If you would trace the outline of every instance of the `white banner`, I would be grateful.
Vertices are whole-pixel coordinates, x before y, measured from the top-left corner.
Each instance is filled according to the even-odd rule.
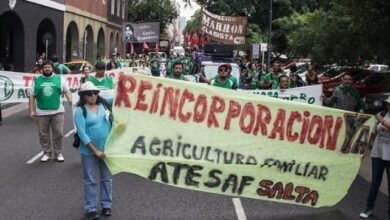
[[[317,85],[307,86],[294,88],[283,90],[285,91],[275,90],[240,90],[238,91],[249,93],[266,96],[288,100],[304,103],[318,105],[322,106],[322,101],[321,97],[322,93],[322,84]]]
[[[28,96],[29,98],[28,90],[30,89],[37,74],[29,73],[14,72],[4,71],[0,71],[0,103],[15,103],[28,102]],[[80,82],[81,74],[67,74],[62,76],[68,84],[68,88],[69,87],[73,95],[73,103],[76,103],[78,99],[78,91],[80,86]],[[122,72],[134,72],[133,68],[125,68],[121,69],[106,71],[106,75],[115,78],[115,76]],[[142,68],[135,68],[137,71],[142,73]],[[102,93],[108,95],[113,93],[107,91]],[[95,75],[95,73],[90,73],[90,75]]]

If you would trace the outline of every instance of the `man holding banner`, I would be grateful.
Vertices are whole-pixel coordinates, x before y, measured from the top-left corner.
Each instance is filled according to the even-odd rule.
[[[36,121],[38,129],[40,142],[44,152],[40,162],[47,162],[51,157],[51,149],[50,145],[52,142],[54,150],[55,157],[58,162],[63,162],[64,158],[61,152],[62,148],[64,120],[64,107],[61,102],[61,94],[65,93],[66,98],[72,106],[72,96],[66,82],[60,76],[53,73],[54,66],[52,62],[48,60],[43,62],[43,74],[36,77],[30,92],[29,103],[29,115],[32,120]],[[52,136],[50,140],[50,128],[52,131]]]

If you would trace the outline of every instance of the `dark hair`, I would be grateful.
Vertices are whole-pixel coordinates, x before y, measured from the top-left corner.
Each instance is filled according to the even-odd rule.
[[[56,63],[57,61],[58,63],[59,58],[60,57],[56,54],[53,54],[51,58],[52,62]]]
[[[131,31],[134,32],[134,28],[131,26],[133,25],[127,24],[125,26],[125,30],[126,28],[126,27],[130,27]]]
[[[287,78],[288,79],[290,78],[286,75],[281,75],[279,78],[279,83],[280,83],[282,78]]]
[[[291,73],[292,72],[296,72],[297,71],[297,67],[296,64],[293,64],[290,68]]]
[[[95,68],[98,69],[105,69],[106,67],[106,63],[102,61],[98,61],[95,65]]]
[[[183,63],[179,62],[175,62],[172,67],[173,68],[175,68],[176,65],[181,65],[183,69],[184,67]]]
[[[90,91],[82,91],[84,92],[80,92],[79,95],[80,98],[78,103],[77,104],[78,107],[85,106],[86,102],[84,98],[83,97]],[[106,100],[100,96],[98,94],[96,104],[101,104],[99,103],[106,104]]]
[[[343,78],[348,75],[349,76],[353,79],[352,74],[351,72],[345,72],[343,76],[341,77]]]
[[[42,63],[42,67],[45,65],[50,65],[54,68],[53,62],[50,60],[44,60]]]

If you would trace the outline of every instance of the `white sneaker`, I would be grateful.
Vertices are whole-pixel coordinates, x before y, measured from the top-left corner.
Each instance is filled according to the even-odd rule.
[[[360,217],[363,218],[367,218],[373,214],[373,210],[368,208],[366,210],[360,213]]]
[[[46,161],[50,160],[50,156],[48,154],[45,154],[41,157],[40,161],[43,162],[48,162]]]
[[[62,154],[58,154],[56,158],[57,161],[60,162],[64,162],[64,158]]]

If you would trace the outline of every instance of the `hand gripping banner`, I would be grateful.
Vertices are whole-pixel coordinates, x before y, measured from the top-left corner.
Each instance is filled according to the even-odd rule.
[[[115,119],[114,125],[107,141],[105,151],[106,157],[105,161],[113,174],[124,172],[134,173],[147,179],[173,186],[200,191],[315,207],[332,206],[344,197],[358,172],[362,155],[365,151],[374,122],[373,116],[349,112],[251,94],[242,93],[225,89],[175,80],[137,75],[127,75],[123,74],[118,77],[113,111]]]

